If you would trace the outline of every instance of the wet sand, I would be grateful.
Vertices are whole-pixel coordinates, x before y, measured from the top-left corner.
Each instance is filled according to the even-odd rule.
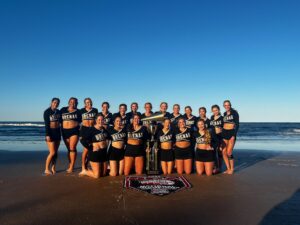
[[[237,172],[232,176],[222,174],[211,177],[193,175],[185,176],[193,186],[191,189],[185,190],[162,197],[156,196],[141,192],[123,189],[123,177],[107,177],[96,180],[85,177],[78,177],[79,170],[69,176],[63,171],[66,167],[66,153],[59,154],[58,173],[54,176],[41,176],[44,169],[44,162],[47,152],[18,152],[0,151],[0,225],[49,224],[146,224],[152,225],[157,224],[226,224],[230,225],[265,224],[300,224],[300,153],[295,152],[247,151],[235,151]],[[77,161],[79,167],[79,157]]]

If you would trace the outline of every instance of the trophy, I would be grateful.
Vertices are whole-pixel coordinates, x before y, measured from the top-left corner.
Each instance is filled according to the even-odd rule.
[[[151,116],[141,119],[141,121],[147,121],[151,122],[147,125],[147,129],[151,137],[149,141],[148,139],[147,146],[150,150],[146,155],[146,169],[147,175],[158,175],[160,172],[158,166],[158,151],[157,153],[158,147],[158,142],[159,141],[155,140],[155,134],[157,130],[157,124],[154,124],[153,121],[161,121],[165,118],[164,115],[166,114],[162,113],[156,113]]]

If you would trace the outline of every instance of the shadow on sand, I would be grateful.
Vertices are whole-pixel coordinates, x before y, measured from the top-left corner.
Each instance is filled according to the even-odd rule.
[[[238,173],[245,169],[254,165],[262,161],[267,160],[274,157],[278,156],[282,153],[274,151],[253,150],[237,150],[234,155],[235,155],[235,173]]]
[[[300,189],[298,189],[290,198],[275,206],[272,210],[267,213],[260,223],[260,225],[299,225],[300,223]]]

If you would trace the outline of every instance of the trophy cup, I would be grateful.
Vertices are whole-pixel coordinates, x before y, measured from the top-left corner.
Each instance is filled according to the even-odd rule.
[[[150,140],[147,142],[147,146],[150,150],[146,155],[146,169],[147,175],[159,175],[160,173],[158,166],[158,151],[157,153],[158,145],[157,140],[155,140],[155,134],[157,130],[157,124],[155,124],[151,121],[162,121],[164,118],[164,113],[155,113],[153,115],[142,119],[141,121],[147,121],[151,122],[147,125],[147,129],[148,131],[151,136]]]

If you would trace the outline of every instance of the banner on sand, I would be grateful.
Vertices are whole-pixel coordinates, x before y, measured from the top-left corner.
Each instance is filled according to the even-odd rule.
[[[162,196],[185,189],[187,189],[191,188],[191,184],[188,182],[186,178],[182,176],[177,177],[173,177],[151,176],[129,176],[124,179],[124,187],[127,188],[133,189],[146,192],[155,195]]]

